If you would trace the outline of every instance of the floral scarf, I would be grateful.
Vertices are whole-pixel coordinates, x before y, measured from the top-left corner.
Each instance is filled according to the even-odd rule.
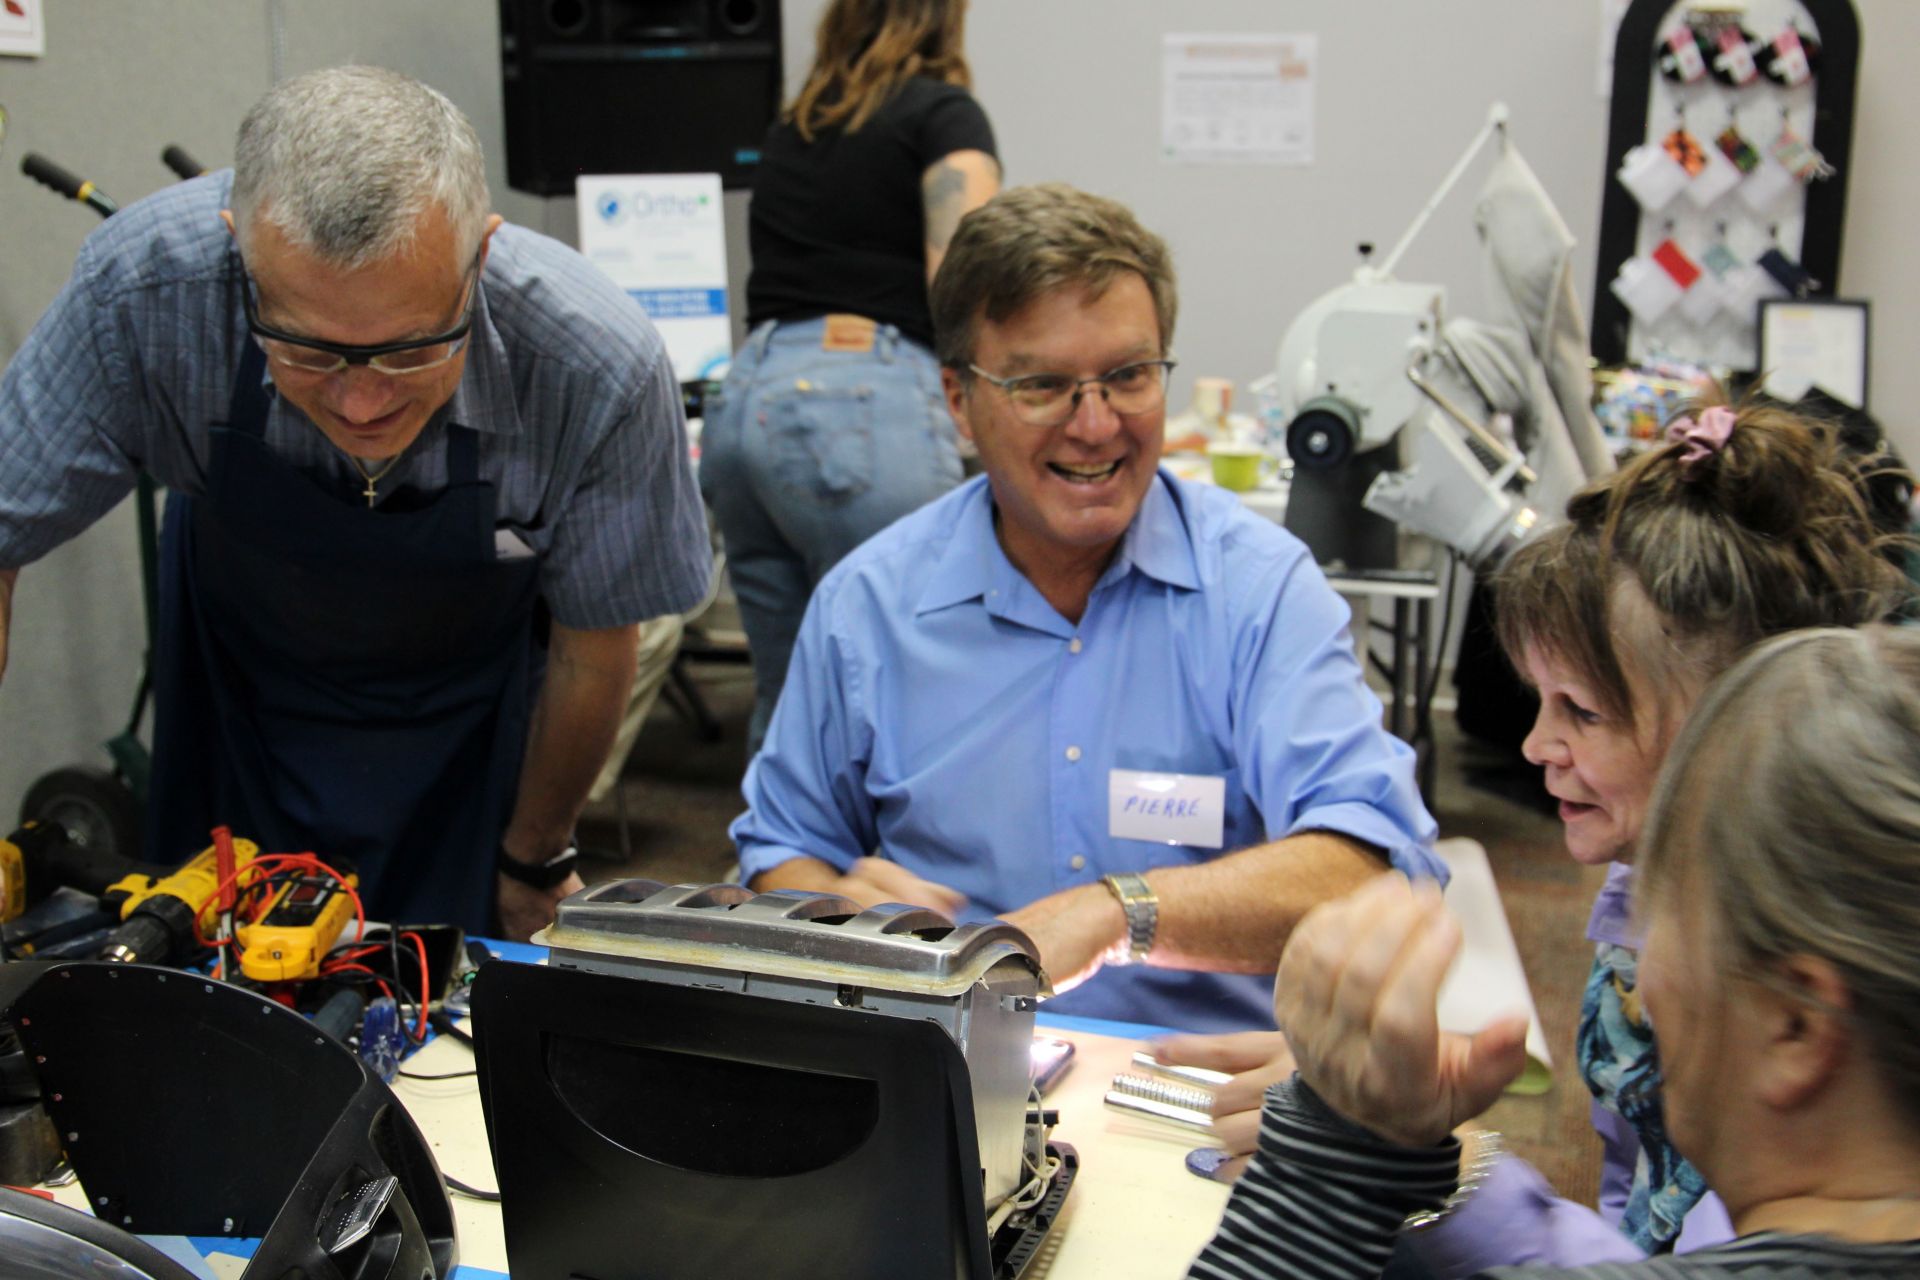
[[[1707,1191],[1704,1180],[1691,1163],[1673,1149],[1667,1135],[1661,1103],[1661,1076],[1654,1034],[1646,1018],[1637,988],[1637,951],[1625,946],[1601,941],[1585,991],[1576,1047],[1582,1076],[1601,1105],[1621,1116],[1637,1135],[1641,1146],[1619,1228],[1648,1255],[1670,1251],[1686,1216]]]

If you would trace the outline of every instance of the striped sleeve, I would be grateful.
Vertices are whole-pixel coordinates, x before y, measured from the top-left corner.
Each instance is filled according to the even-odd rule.
[[[1432,1148],[1410,1149],[1391,1144],[1337,1116],[1297,1076],[1268,1090],[1255,1160],[1235,1186],[1219,1228],[1188,1273],[1193,1280],[1330,1280],[1378,1276],[1388,1260],[1396,1232],[1409,1212],[1437,1208],[1458,1183],[1459,1143],[1452,1138]]]

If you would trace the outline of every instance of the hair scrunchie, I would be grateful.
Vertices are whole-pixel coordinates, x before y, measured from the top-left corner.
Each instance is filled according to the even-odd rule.
[[[1689,473],[1701,463],[1724,448],[1735,426],[1736,416],[1732,409],[1721,404],[1702,410],[1698,416],[1683,415],[1673,420],[1667,427],[1666,437],[1669,442],[1685,445],[1680,460],[1683,468]]]

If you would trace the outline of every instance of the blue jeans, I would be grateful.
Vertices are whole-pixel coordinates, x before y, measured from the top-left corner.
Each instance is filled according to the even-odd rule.
[[[701,439],[700,488],[720,531],[755,670],[756,702],[749,729],[749,755],[758,751],[785,679],[797,633],[814,586],[840,558],[874,533],[959,484],[962,474],[954,426],[944,404],[937,360],[890,325],[878,327],[871,352],[823,351],[824,318],[797,322],[768,322],[755,329],[733,361],[717,402],[709,402]]]

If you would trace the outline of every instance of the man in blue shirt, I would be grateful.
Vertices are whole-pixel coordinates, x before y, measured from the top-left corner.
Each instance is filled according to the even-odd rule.
[[[1008,191],[962,221],[931,291],[947,404],[987,473],[865,542],[823,580],[810,606],[769,736],[744,783],[749,807],[732,829],[751,886],[838,891],[859,902],[904,901],[969,915],[1002,915],[1029,931],[1058,990],[1052,1010],[1207,1031],[1271,1027],[1271,975],[1289,931],[1306,911],[1388,868],[1441,876],[1407,746],[1385,734],[1347,633],[1348,612],[1299,542],[1222,491],[1184,483],[1159,470],[1176,293],[1168,250],[1120,205],[1058,185]]]
[[[204,847],[215,822],[275,850],[309,850],[355,867],[369,910],[381,919],[454,922],[527,936],[578,881],[568,851],[573,822],[609,747],[635,663],[635,624],[699,601],[711,570],[704,517],[687,459],[677,384],[658,336],[632,302],[570,249],[491,215],[481,147],[466,119],[441,94],[393,72],[348,66],[280,83],[250,111],[237,136],[235,169],[172,187],[117,214],[88,239],[70,280],[0,379],[0,664],[16,572],[108,511],[147,469],[171,490],[162,545],[152,801],[145,857],[169,865]],[[552,620],[543,682],[535,670],[536,602]]]

